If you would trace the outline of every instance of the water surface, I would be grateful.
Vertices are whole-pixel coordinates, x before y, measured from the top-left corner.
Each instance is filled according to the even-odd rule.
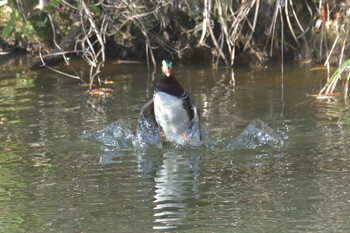
[[[198,147],[169,145],[162,148],[153,147],[137,148],[131,143],[141,106],[152,97],[154,83],[160,74],[152,75],[144,64],[118,65],[108,63],[100,77],[115,82],[107,86],[115,91],[111,97],[98,98],[90,96],[75,80],[66,78],[47,70],[33,72],[27,71],[30,61],[25,56],[0,59],[2,70],[0,77],[0,231],[11,232],[252,232],[347,232],[349,224],[350,184],[349,133],[350,115],[347,107],[341,100],[337,102],[308,99],[307,94],[316,94],[324,82],[325,71],[309,71],[309,67],[286,66],[282,84],[279,66],[258,72],[251,72],[248,68],[236,67],[233,74],[229,69],[212,70],[208,67],[188,64],[175,66],[176,76],[200,109],[201,117],[210,137],[207,142]],[[284,139],[283,146],[258,145],[251,148],[236,148],[233,142],[253,119],[260,119]],[[80,140],[84,132],[95,132],[114,122],[118,122],[125,130],[124,135],[130,137],[123,146],[108,146],[95,142]]]

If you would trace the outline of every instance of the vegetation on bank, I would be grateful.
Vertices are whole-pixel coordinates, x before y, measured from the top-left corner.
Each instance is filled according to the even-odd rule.
[[[50,66],[62,61],[68,62],[67,56],[79,54],[90,66],[89,80],[90,86],[96,79],[107,56],[112,56],[123,60],[128,59],[147,60],[149,65],[155,65],[157,59],[170,55],[179,60],[193,60],[211,63],[214,67],[223,66],[233,66],[235,62],[246,61],[254,68],[265,67],[270,60],[294,60],[300,63],[320,63],[327,66],[338,65],[339,69],[350,56],[350,46],[348,42],[350,25],[350,2],[346,0],[306,0],[302,1],[288,0],[178,0],[174,1],[160,0],[39,0],[35,1],[13,0],[0,0],[0,12],[1,44],[3,52],[12,49],[20,49],[41,56],[33,68],[37,68],[43,65]],[[81,79],[76,75],[70,76]]]

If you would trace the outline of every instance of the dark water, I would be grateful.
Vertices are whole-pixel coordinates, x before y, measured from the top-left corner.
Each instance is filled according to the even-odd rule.
[[[279,66],[255,73],[239,66],[234,71],[235,83],[231,71],[226,69],[213,70],[205,67],[189,65],[179,65],[175,67],[177,77],[200,109],[202,121],[211,137],[200,147],[184,146],[174,146],[137,148],[132,143],[140,107],[153,95],[153,80],[160,77],[151,75],[144,64],[122,65],[107,64],[100,78],[115,81],[107,86],[115,91],[111,97],[100,98],[92,97],[75,81],[45,70],[34,73],[26,70],[29,63],[26,57],[6,58],[2,56],[0,82],[0,232],[226,232],[348,232],[350,221],[350,194],[349,157],[350,117],[349,108],[342,102],[308,99],[305,94],[316,94],[321,87],[326,75],[324,71],[309,71],[309,67],[286,66],[282,86]],[[253,119],[260,119],[283,138],[283,146],[262,145],[246,148],[236,147],[234,141]],[[122,137],[129,137],[111,146],[80,139],[82,135],[101,129],[114,122],[122,128]]]

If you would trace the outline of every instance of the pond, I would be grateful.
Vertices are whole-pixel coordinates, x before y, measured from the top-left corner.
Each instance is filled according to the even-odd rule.
[[[82,135],[96,132],[114,123],[125,131],[125,136],[133,138],[141,106],[152,97],[154,82],[160,78],[160,68],[154,76],[145,64],[118,65],[108,61],[101,75],[101,79],[112,81],[105,86],[113,90],[112,96],[96,97],[86,94],[86,88],[74,80],[45,69],[35,72],[28,70],[30,58],[23,56],[1,57],[0,94],[0,231],[9,232],[241,232],[347,232],[350,221],[350,172],[350,115],[349,110],[342,100],[317,100],[306,96],[318,92],[325,81],[326,74],[324,70],[310,71],[310,67],[285,66],[283,78],[278,64],[261,71],[252,72],[249,68],[239,66],[234,69],[212,69],[203,65],[175,64],[176,76],[200,110],[201,122],[208,132],[208,139],[199,146],[184,146],[168,145],[161,148],[154,146],[140,148],[127,141],[125,145],[106,145],[97,141],[82,140]],[[268,144],[240,147],[233,143],[251,122],[257,120],[261,121],[282,138],[284,142],[277,146]]]

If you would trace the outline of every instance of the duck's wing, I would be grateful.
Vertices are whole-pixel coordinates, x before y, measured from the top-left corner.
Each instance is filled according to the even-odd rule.
[[[146,120],[147,118],[148,122],[156,124],[155,116],[154,111],[154,103],[152,98],[151,100],[150,100],[142,106],[140,113],[140,116],[143,116]]]
[[[159,135],[160,130],[155,118],[154,107],[154,103],[152,98],[151,100],[144,104],[141,109],[136,130],[136,134],[139,141],[139,142],[143,143],[156,144],[159,142],[160,138],[160,133]]]
[[[199,124],[199,111],[197,107],[194,103],[189,100],[188,99],[188,104],[186,104],[187,106],[191,121],[192,124]]]
[[[196,105],[190,101],[189,100],[190,108],[190,115],[194,116],[191,119],[189,128],[188,133],[188,137],[189,143],[195,145],[199,145],[203,137],[202,136],[202,132],[201,128],[200,121],[199,111]]]
[[[198,113],[197,107],[194,104],[190,99],[188,95],[184,90],[182,95],[177,98],[179,98],[183,100],[183,107],[186,111],[188,114],[190,121],[191,121],[196,117],[195,113],[199,114]]]

